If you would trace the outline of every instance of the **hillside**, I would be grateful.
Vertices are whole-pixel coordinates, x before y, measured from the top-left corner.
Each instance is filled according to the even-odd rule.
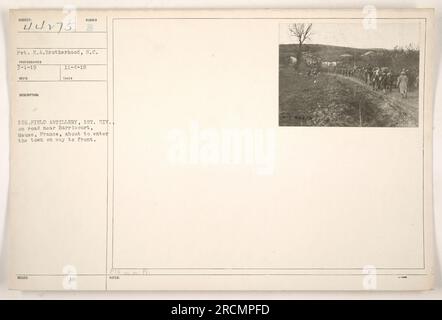
[[[360,56],[368,51],[381,52],[384,50],[382,49],[363,49],[347,47],[325,45],[319,44],[305,44],[303,47],[303,52],[307,52],[320,58],[324,61],[337,61],[341,59],[341,55],[345,54],[349,54],[353,55]],[[290,56],[295,56],[297,51],[297,44],[280,44],[280,57],[288,58]]]
[[[321,73],[315,76],[310,76],[304,73],[297,72],[292,68],[288,66],[280,68],[279,81],[279,126],[324,126],[347,127],[416,127],[418,123],[417,91],[411,92],[406,104],[398,98],[398,92],[389,93],[387,98],[383,93],[372,91],[370,87],[348,77],[330,73]]]
[[[369,64],[373,66],[388,67],[398,74],[402,68],[406,69],[410,71],[409,75],[417,75],[419,66],[419,51],[415,49],[403,48],[398,48],[391,50],[376,48],[366,49],[317,44],[303,44],[303,55],[313,57],[320,61],[334,61],[349,66],[355,65],[362,66]],[[296,56],[297,50],[297,44],[281,44],[279,47],[279,57],[280,65],[288,65],[290,56]],[[363,56],[366,52],[371,52],[370,54]],[[346,55],[344,58],[342,55]]]

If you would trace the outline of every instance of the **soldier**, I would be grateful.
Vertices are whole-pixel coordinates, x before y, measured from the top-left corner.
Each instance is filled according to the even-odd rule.
[[[386,85],[389,92],[392,92],[393,82],[393,76],[390,70],[387,74],[386,79]]]
[[[373,90],[378,90],[379,86],[379,80],[380,72],[379,68],[376,67],[373,73],[372,84]]]
[[[371,85],[372,78],[373,74],[373,70],[371,66],[370,65],[367,69],[367,84],[370,85]]]
[[[397,80],[397,85],[402,96],[402,98],[407,98],[408,86],[408,78],[405,71],[403,69],[400,75]]]

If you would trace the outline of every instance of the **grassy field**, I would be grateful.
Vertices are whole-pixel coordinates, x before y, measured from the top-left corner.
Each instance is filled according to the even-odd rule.
[[[392,105],[381,97],[371,94],[370,89],[346,79],[339,78],[331,74],[321,73],[316,76],[309,76],[304,72],[296,72],[292,66],[280,66],[279,79],[279,126],[315,126],[382,127],[415,126],[417,119],[402,110]]]

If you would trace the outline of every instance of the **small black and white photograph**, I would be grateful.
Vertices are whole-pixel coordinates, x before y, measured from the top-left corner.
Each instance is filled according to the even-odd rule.
[[[369,25],[359,22],[339,22],[335,23],[280,23],[279,40],[279,126],[350,127],[418,127],[419,119],[419,46],[420,24],[416,22],[396,23],[392,22]]]

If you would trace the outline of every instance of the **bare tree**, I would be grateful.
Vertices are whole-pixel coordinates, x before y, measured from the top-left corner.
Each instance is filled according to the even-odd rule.
[[[297,23],[295,24],[290,24],[288,28],[289,32],[290,35],[297,38],[298,44],[298,46],[296,56],[297,60],[296,63],[296,67],[298,70],[302,57],[302,47],[304,43],[307,39],[310,39],[310,36],[312,32],[312,24]]]

